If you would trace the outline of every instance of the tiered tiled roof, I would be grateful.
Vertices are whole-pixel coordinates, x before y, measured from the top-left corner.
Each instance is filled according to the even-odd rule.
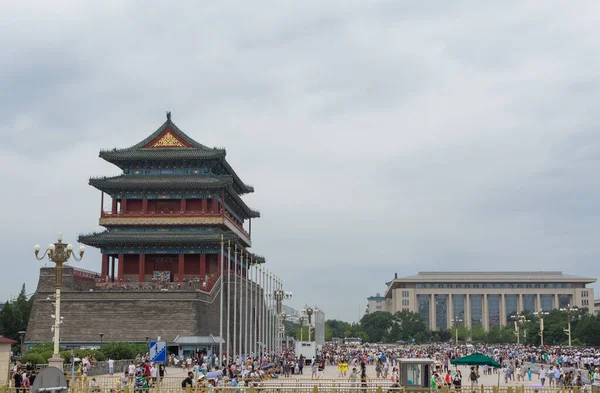
[[[122,149],[118,149],[102,150],[99,155],[103,159],[116,165],[122,169],[129,168],[140,162],[150,163],[156,166],[160,166],[166,163],[175,163],[181,165],[191,162],[214,160],[219,161],[233,180],[236,191],[241,194],[254,192],[254,188],[244,183],[225,159],[226,153],[225,149],[214,148],[210,148],[199,143],[191,138],[182,131],[168,118],[166,122],[153,133],[142,141],[128,148]],[[188,146],[182,147],[153,147],[149,148],[147,146],[166,132],[171,133]]]

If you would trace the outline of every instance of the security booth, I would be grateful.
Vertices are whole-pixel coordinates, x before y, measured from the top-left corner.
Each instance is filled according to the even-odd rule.
[[[398,359],[399,369],[399,384],[403,387],[425,388],[429,388],[429,381],[434,363],[434,359],[412,358],[403,358]]]
[[[213,354],[219,354],[219,344],[226,342],[217,336],[209,335],[211,336],[177,336],[173,341],[171,347],[176,347],[177,351],[176,352],[178,356],[187,356],[197,352],[203,352],[210,357]]]

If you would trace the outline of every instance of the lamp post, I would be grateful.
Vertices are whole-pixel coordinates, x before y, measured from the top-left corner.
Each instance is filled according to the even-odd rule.
[[[519,325],[524,323],[527,322],[531,322],[528,320],[526,320],[526,317],[522,315],[518,315],[520,316],[512,316],[512,318],[511,318],[514,322],[515,330],[514,334],[516,335],[517,340],[517,344],[520,344],[520,330]],[[526,332],[525,330],[524,338],[526,338]]]
[[[578,309],[577,307],[573,307],[572,308],[570,304],[565,308],[561,308],[560,311],[563,311],[567,313],[568,321],[568,327],[567,329],[563,329],[566,334],[567,334],[568,338],[568,346],[571,347],[572,342],[571,321],[573,312],[577,311]]]
[[[287,349],[287,339],[285,323],[286,322],[287,314],[284,312],[282,312],[281,317],[281,329],[282,327],[281,336],[282,336],[281,339],[283,341],[285,340],[286,345],[285,345]],[[282,344],[282,350],[283,348],[283,342]]]
[[[281,289],[277,289],[268,295],[275,300],[275,314],[278,318],[286,314],[282,312],[282,303],[284,299],[291,299],[293,296],[292,292],[288,292]],[[276,343],[276,350],[280,350],[279,349],[281,341],[281,330],[279,327],[276,332],[276,335],[278,343]],[[279,280],[278,288],[281,288],[281,283]],[[279,323],[275,324],[279,326]]]
[[[460,322],[463,322],[463,320],[458,317],[454,317],[453,322],[453,323],[455,330],[455,345],[458,345],[458,328],[457,324]]]
[[[311,332],[312,316],[313,312],[314,314],[314,310],[312,307],[308,307],[307,309],[306,307],[306,312],[308,320],[308,340],[310,343],[311,339]]]
[[[544,345],[544,317],[550,313],[548,312],[544,312],[544,311],[540,309],[540,311],[532,313],[537,316],[539,316],[538,317],[540,321],[540,330],[539,334],[541,339],[540,347]]]
[[[63,370],[63,360],[59,353],[60,327],[62,320],[60,313],[60,305],[62,282],[62,276],[63,266],[72,256],[75,261],[81,261],[85,251],[85,247],[81,246],[79,250],[79,258],[73,251],[73,245],[62,243],[63,237],[62,232],[57,235],[57,242],[49,245],[44,253],[40,258],[39,254],[41,247],[36,244],[34,248],[36,259],[41,260],[47,255],[49,260],[55,264],[55,312],[54,317],[55,321],[53,326],[54,332],[54,343],[53,354],[49,361],[49,365]]]
[[[300,324],[300,340],[302,343],[303,339],[303,325],[305,317],[304,316],[300,316],[299,318]],[[301,312],[304,311],[303,309]]]
[[[103,344],[103,339],[104,333],[99,333],[100,339],[100,346],[104,345]]]
[[[26,334],[26,331],[19,331],[18,334],[20,338],[20,353],[21,357],[23,356],[24,352],[23,347],[24,349],[24,338]]]

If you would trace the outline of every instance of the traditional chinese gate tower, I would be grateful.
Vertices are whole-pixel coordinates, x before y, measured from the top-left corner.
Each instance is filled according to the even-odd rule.
[[[103,192],[100,225],[106,228],[103,232],[80,235],[79,242],[101,249],[101,275],[70,266],[64,269],[61,302],[61,314],[64,318],[61,330],[61,345],[79,347],[114,341],[144,342],[159,335],[171,343],[178,337],[196,338],[197,347],[218,348],[217,337],[220,331],[221,257],[226,268],[237,266],[238,278],[223,279],[225,299],[231,310],[229,334],[223,333],[233,341],[241,335],[241,309],[227,293],[249,289],[252,302],[248,304],[251,338],[250,343],[256,342],[257,314],[265,315],[264,291],[258,283],[247,280],[246,268],[248,264],[264,263],[264,259],[246,251],[251,245],[251,219],[260,215],[245,204],[240,195],[253,192],[253,188],[243,183],[225,159],[226,150],[207,147],[191,139],[176,126],[167,114],[167,121],[149,137],[130,148],[101,151],[99,156],[122,169],[123,175],[90,179],[90,184]],[[26,345],[53,339],[50,324],[53,307],[50,298],[54,292],[54,268],[42,268],[25,340]],[[111,211],[104,211],[105,202]]]
[[[102,191],[102,210],[100,214],[100,225],[106,227],[105,231],[80,236],[80,242],[101,249],[102,257],[101,278],[108,283],[148,286],[150,282],[198,283],[200,289],[209,291],[220,275],[220,253],[222,240],[233,249],[243,250],[251,246],[251,219],[259,217],[259,213],[246,205],[239,195],[255,191],[241,180],[225,159],[225,149],[209,148],[191,139],[175,125],[167,113],[167,121],[146,139],[129,148],[100,151],[100,157],[122,169],[123,175],[90,179],[90,185]],[[112,198],[111,211],[104,211],[104,194]],[[248,231],[243,227],[247,221]]]

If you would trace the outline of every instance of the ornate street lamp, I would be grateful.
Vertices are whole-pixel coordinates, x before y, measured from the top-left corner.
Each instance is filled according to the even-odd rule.
[[[530,320],[527,320],[525,316],[521,315],[514,315],[510,318],[514,321],[515,330],[514,334],[516,335],[517,340],[517,344],[520,344],[520,330],[519,326],[520,324],[524,324],[526,322],[530,322]],[[522,337],[526,338],[526,330],[524,330],[524,336]]]
[[[19,331],[18,334],[20,338],[20,352],[21,358],[24,354],[24,338],[26,334],[26,331]]]
[[[34,249],[37,260],[43,260],[47,254],[49,260],[55,264],[55,312],[54,316],[55,321],[53,326],[54,336],[54,345],[53,354],[49,361],[49,365],[63,370],[63,360],[59,353],[60,327],[62,320],[60,313],[60,304],[62,281],[62,276],[63,266],[72,256],[75,261],[81,261],[85,251],[85,247],[81,246],[79,250],[79,257],[73,253],[73,245],[62,243],[63,237],[62,232],[57,235],[57,242],[49,245],[44,253],[40,258],[39,253],[41,248],[40,245],[35,245]]]
[[[307,309],[306,307],[306,312],[308,319],[308,340],[310,343],[311,339],[311,332],[312,314],[314,313],[314,309],[312,307],[308,307]]]
[[[541,339],[540,347],[544,345],[544,317],[549,314],[549,312],[545,312],[542,310],[532,313],[539,318],[540,322],[540,330],[539,334]]]
[[[100,346],[104,345],[103,344],[103,339],[104,333],[99,333],[100,339]]]
[[[302,343],[303,339],[303,326],[305,318],[303,315],[299,317],[300,325],[300,340]],[[305,310],[301,310],[302,314]]]
[[[571,341],[572,336],[571,325],[572,316],[573,312],[579,311],[577,307],[573,307],[569,304],[568,306],[567,304],[567,308],[561,308],[560,311],[566,312],[568,317],[568,327],[567,329],[563,329],[566,335],[567,334],[568,336],[568,345],[570,349],[572,339]]]
[[[455,345],[458,345],[458,327],[459,329],[458,323],[462,322],[464,321],[457,316],[453,318],[453,324],[455,331]]]

